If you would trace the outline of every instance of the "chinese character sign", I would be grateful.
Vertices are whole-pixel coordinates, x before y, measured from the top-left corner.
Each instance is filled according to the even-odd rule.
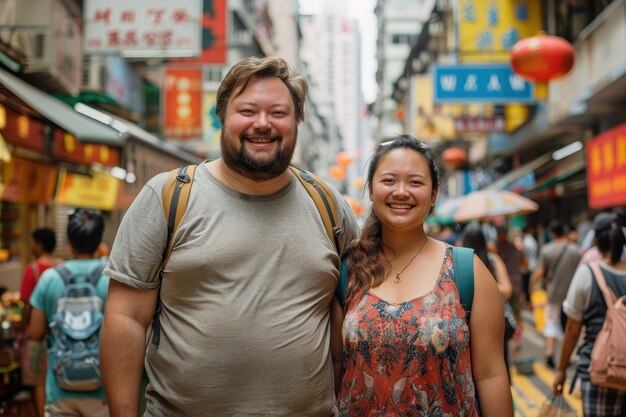
[[[600,135],[588,142],[586,147],[588,192],[589,208],[598,209],[626,204],[626,123],[619,126]]]
[[[128,57],[192,57],[200,54],[201,9],[200,0],[178,0],[174,2],[167,0],[153,0],[149,1],[133,0],[87,0],[84,8],[85,32],[85,52],[90,53],[123,53]]]
[[[202,84],[203,74],[201,68],[179,67],[168,67],[164,70],[163,101],[163,134],[165,139],[200,139],[202,135]]]
[[[227,0],[204,0],[203,3],[201,30],[201,51],[199,57],[190,59],[186,59],[172,62],[211,64],[226,64],[227,38]]]
[[[507,0],[503,1],[489,0],[461,0],[458,26],[460,53],[461,62],[467,63],[472,62],[507,62],[510,57],[509,51],[518,40],[533,35],[542,28],[542,6],[540,1],[519,1]]]

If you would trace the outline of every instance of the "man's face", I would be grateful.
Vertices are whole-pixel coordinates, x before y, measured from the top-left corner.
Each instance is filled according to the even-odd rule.
[[[256,181],[265,181],[276,177],[283,173],[289,166],[296,145],[297,128],[294,103],[287,87],[278,77],[253,77],[240,95],[230,99],[227,105],[224,123],[221,134],[222,157],[227,166],[241,175]]]

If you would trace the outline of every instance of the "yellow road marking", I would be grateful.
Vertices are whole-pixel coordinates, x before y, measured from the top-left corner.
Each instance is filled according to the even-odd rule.
[[[551,388],[554,381],[554,372],[539,362],[535,362],[533,365],[534,372],[547,386]],[[582,399],[574,397],[573,395],[569,394],[570,381],[569,380],[564,384],[563,393],[564,397],[572,408],[573,408],[578,416],[582,416]]]
[[[514,387],[520,390],[521,393],[524,397],[529,406],[535,410],[539,410],[547,398],[539,388],[535,386],[531,380],[526,376],[518,373],[513,366],[511,369],[511,376]],[[531,415],[536,415],[536,413]]]

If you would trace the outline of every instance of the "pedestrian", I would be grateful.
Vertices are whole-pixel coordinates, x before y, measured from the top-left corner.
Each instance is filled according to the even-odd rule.
[[[534,228],[527,225],[522,228],[522,235],[521,244],[525,256],[526,264],[522,274],[523,288],[527,303],[530,303],[530,279],[537,265],[538,259],[538,254],[539,250],[537,241],[534,236]]]
[[[47,269],[41,276],[30,298],[32,309],[30,324],[31,340],[40,341],[48,334],[49,351],[46,381],[46,396],[45,417],[65,416],[88,417],[104,417],[109,416],[105,393],[100,381],[99,388],[76,391],[69,389],[64,385],[58,370],[70,364],[57,359],[61,349],[60,336],[57,330],[62,326],[55,321],[67,297],[66,290],[69,285],[63,271],[67,271],[73,279],[83,286],[92,275],[96,276],[95,290],[100,310],[94,313],[102,315],[104,311],[103,306],[108,286],[108,279],[100,274],[105,265],[94,255],[101,240],[104,228],[104,219],[100,212],[89,209],[77,209],[69,213],[67,235],[73,258],[55,267]],[[95,323],[89,311],[82,312],[74,311],[72,317],[78,327],[83,331]],[[97,337],[82,340],[83,344],[91,344]],[[75,360],[73,355],[67,362]],[[79,354],[78,350],[74,350],[73,354]]]
[[[564,300],[573,276],[580,259],[580,254],[575,244],[571,243],[565,235],[564,226],[559,222],[555,220],[548,224],[552,240],[540,249],[538,264],[531,279],[531,288],[535,288],[539,285],[546,289],[548,300],[545,310],[543,337],[545,337],[545,347],[546,365],[551,368],[555,368],[554,351],[556,342],[563,334],[566,319],[561,310],[561,305]]]
[[[496,252],[504,262],[512,285],[513,293],[511,296],[507,297],[515,313],[516,317],[520,317],[520,311],[522,302],[524,298],[523,291],[522,270],[524,266],[525,260],[524,252],[517,247],[511,240],[509,236],[509,228],[505,225],[501,225],[497,227]]]
[[[288,168],[295,148],[299,123],[303,121],[307,84],[282,58],[245,58],[230,69],[217,91],[217,114],[222,124],[220,145],[223,157],[198,165],[184,218],[173,238],[174,249],[160,280],[160,267],[168,233],[162,206],[162,189],[168,173],[158,175],[146,184],[124,216],[113,245],[105,274],[112,277],[104,326],[102,357],[105,383],[112,417],[137,416],[141,375],[145,365],[148,381],[145,416],[189,417],[262,415],[283,416],[332,416],[334,409],[333,369],[330,353],[330,306],[339,276],[340,256],[344,245],[356,236],[357,221],[339,192],[332,190],[338,207],[341,229],[339,254],[327,234],[315,203]],[[158,345],[145,338],[159,298],[160,339]]]
[[[359,237],[348,253],[349,280],[345,308],[344,332],[346,368],[337,402],[341,416],[426,415],[449,415],[478,416],[478,402],[484,416],[513,416],[511,395],[503,358],[503,304],[489,301],[501,299],[496,282],[480,260],[474,257],[474,280],[475,288],[471,318],[468,325],[453,278],[452,246],[428,237],[424,231],[424,221],[434,206],[439,188],[439,173],[433,152],[427,145],[408,135],[403,135],[379,146],[369,165],[367,181],[372,208]]]
[[[31,307],[29,299],[42,273],[47,269],[61,263],[62,259],[54,256],[54,251],[56,247],[56,238],[54,230],[47,228],[41,228],[32,232],[30,242],[30,248],[35,260],[27,265],[24,271],[20,291],[20,298],[24,305],[22,316],[22,343],[20,351],[20,360],[22,380],[22,384],[26,386],[32,386],[36,405],[40,416],[44,416],[45,398],[45,383],[47,364],[47,358],[45,342],[37,342],[30,340],[29,327],[31,312]]]
[[[604,323],[607,307],[603,294],[589,266],[585,264],[578,267],[575,274],[563,305],[563,309],[568,318],[559,362],[553,385],[555,395],[561,395],[563,390],[571,354],[578,343],[581,330],[585,326],[585,335],[578,351],[578,360],[576,375],[581,381],[584,417],[616,417],[623,416],[626,409],[626,391],[602,387],[591,383],[588,370],[594,343]],[[622,229],[623,225],[615,213],[599,213],[594,219],[592,228],[595,232],[595,244],[604,257],[597,262],[608,286],[618,298],[626,293],[626,263],[621,259],[626,239]]]

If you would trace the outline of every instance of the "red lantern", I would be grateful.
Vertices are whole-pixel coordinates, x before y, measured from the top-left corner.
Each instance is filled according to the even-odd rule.
[[[352,158],[348,154],[344,152],[341,152],[337,154],[336,159],[336,163],[340,166],[345,168],[349,166],[352,162]]]
[[[329,173],[330,177],[336,180],[340,181],[346,178],[346,171],[344,167],[338,165],[334,165],[329,168]]]
[[[450,168],[454,170],[458,169],[464,165],[467,161],[467,153],[464,149],[457,147],[451,147],[443,151],[442,155],[442,159],[445,165]]]
[[[537,36],[529,37],[521,40],[514,45],[511,51],[511,64],[514,72],[526,79],[536,82],[546,82],[566,75],[572,68],[574,61],[575,52],[573,46],[562,38],[543,34]]]

